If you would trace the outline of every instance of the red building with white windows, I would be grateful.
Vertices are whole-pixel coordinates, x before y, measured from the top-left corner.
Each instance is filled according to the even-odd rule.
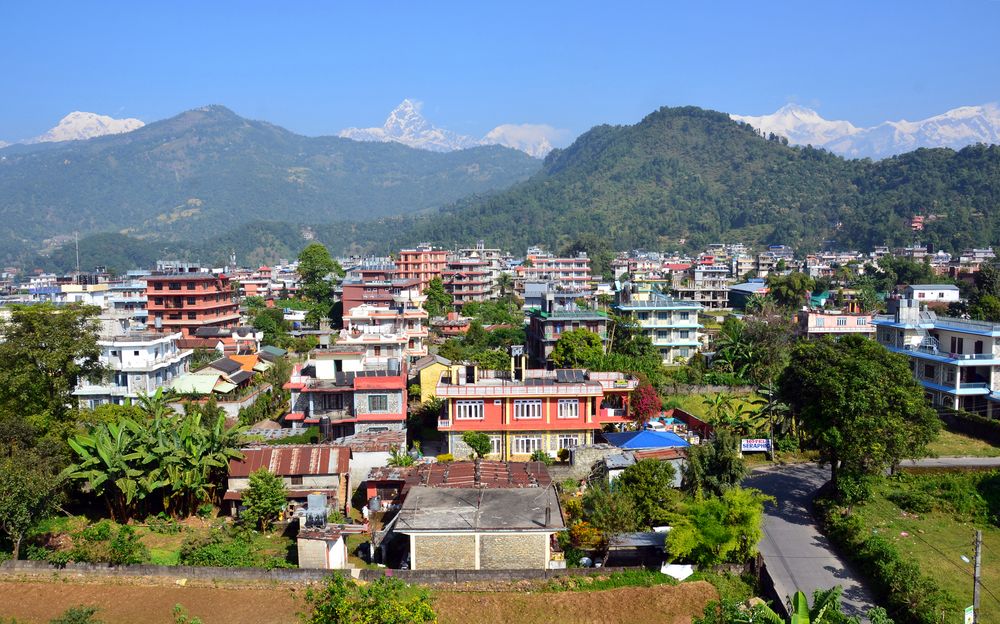
[[[185,339],[193,337],[198,329],[207,327],[222,328],[232,328],[237,326],[240,320],[239,310],[232,291],[229,278],[225,275],[206,272],[180,272],[147,276],[146,290],[148,317],[148,324],[153,331],[169,333],[180,331]]]
[[[442,273],[446,266],[448,251],[433,248],[429,245],[420,245],[413,249],[404,249],[399,252],[399,257],[396,263],[396,276],[401,279],[413,279],[417,280],[420,292],[423,293],[432,279],[441,277]]]
[[[508,371],[483,371],[471,365],[457,365],[444,372],[436,387],[435,395],[446,402],[437,428],[446,434],[449,451],[458,458],[468,456],[471,451],[461,438],[465,431],[480,431],[490,436],[492,447],[491,459],[527,460],[533,452],[541,450],[555,456],[560,450],[593,443],[595,433],[606,425],[628,422],[628,398],[639,383],[634,376],[616,372],[592,372],[581,370],[522,370],[520,381]]]

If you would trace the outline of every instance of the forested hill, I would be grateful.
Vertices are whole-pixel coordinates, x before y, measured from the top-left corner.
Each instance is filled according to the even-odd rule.
[[[493,146],[442,153],[414,149],[394,143],[363,143],[335,137],[304,137],[268,123],[248,120],[219,105],[192,110],[128,133],[80,141],[9,147],[0,151],[0,259],[21,250],[37,248],[40,241],[61,234],[114,231],[181,242],[196,242],[258,219],[284,220],[293,223],[318,223],[339,220],[363,220],[436,208],[470,194],[505,188],[534,174],[539,168],[538,161],[517,150]]]
[[[783,139],[762,137],[750,126],[732,121],[726,114],[689,107],[660,109],[633,126],[598,126],[580,137],[568,148],[550,153],[539,175],[503,193],[463,200],[434,215],[414,221],[413,239],[455,242],[483,238],[517,250],[538,242],[558,247],[588,233],[604,236],[612,249],[700,247],[709,242],[787,243],[814,248],[831,239],[837,246],[868,248],[874,245],[911,243],[910,218],[916,214],[930,217],[920,240],[949,249],[1000,242],[1000,147],[972,146],[957,152],[947,149],[924,149],[882,161],[849,161],[817,149],[788,146]]]
[[[812,250],[831,240],[836,247],[865,249],[882,244],[907,244],[917,240],[950,250],[1000,243],[1000,147],[972,146],[957,152],[947,149],[923,149],[882,161],[846,160],[821,150],[788,146],[783,139],[761,137],[755,130],[720,113],[687,107],[660,109],[633,126],[597,126],[577,139],[570,147],[550,153],[538,174],[508,190],[465,198],[437,212],[408,217],[384,217],[373,223],[343,222],[313,225],[308,233],[336,250],[387,252],[425,240],[440,245],[467,244],[480,239],[518,252],[538,242],[556,250],[585,238],[592,244],[596,238],[607,250],[700,248],[709,242],[784,243]],[[266,258],[272,249],[283,255],[306,244],[299,229],[276,223],[255,223],[216,243],[231,244],[241,258]],[[228,250],[217,245],[192,251],[204,261],[224,258]],[[927,216],[925,231],[916,236],[909,227],[914,215]]]

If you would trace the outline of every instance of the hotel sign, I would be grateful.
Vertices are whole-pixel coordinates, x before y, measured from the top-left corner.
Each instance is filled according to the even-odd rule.
[[[771,439],[741,439],[741,452],[771,452]]]

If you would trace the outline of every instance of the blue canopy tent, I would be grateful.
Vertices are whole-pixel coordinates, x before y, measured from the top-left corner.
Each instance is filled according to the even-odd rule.
[[[658,431],[643,430],[641,431],[614,433],[607,433],[603,434],[608,443],[620,448],[629,450],[652,449],[686,447],[690,446],[688,442],[674,433]]]

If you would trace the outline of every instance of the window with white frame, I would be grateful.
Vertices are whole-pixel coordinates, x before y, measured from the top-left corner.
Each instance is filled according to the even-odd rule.
[[[857,325],[861,326],[866,325],[867,325],[867,319],[863,317],[859,317],[857,320]]]
[[[489,435],[491,448],[490,453],[495,455],[501,454],[502,450],[502,437],[498,435]]]
[[[514,419],[540,419],[542,414],[542,403],[541,399],[519,399],[514,401]]]
[[[513,453],[529,455],[542,448],[542,435],[515,435],[513,438]]]
[[[570,419],[579,417],[579,399],[559,399],[558,404],[558,418]]]
[[[558,449],[569,449],[574,448],[579,445],[579,434],[560,434],[558,437]]]
[[[456,420],[483,420],[484,401],[480,400],[456,400],[454,408],[454,416]]]
[[[841,318],[837,318],[837,325],[840,326],[846,326],[847,324],[847,319],[842,317]]]

